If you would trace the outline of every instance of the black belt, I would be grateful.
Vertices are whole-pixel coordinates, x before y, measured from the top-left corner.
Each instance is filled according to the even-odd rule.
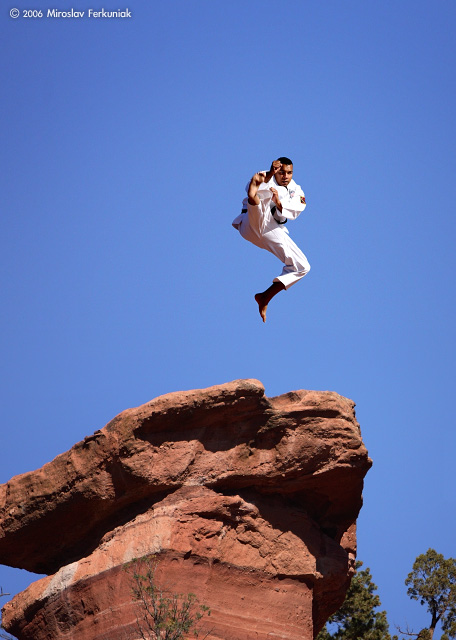
[[[271,214],[276,222],[278,223],[276,224],[286,224],[287,220],[283,221],[279,221],[274,215],[275,211],[276,213],[277,207],[275,206],[271,208]],[[246,209],[242,209],[241,212],[243,214],[247,212],[248,210]]]
[[[271,207],[271,214],[276,222],[279,224],[284,224],[288,221],[287,220],[286,218],[283,222],[278,220],[275,216],[274,214],[276,213],[277,209],[277,208],[275,205]]]

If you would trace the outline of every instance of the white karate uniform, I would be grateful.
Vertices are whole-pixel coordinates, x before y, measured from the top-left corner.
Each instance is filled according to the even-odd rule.
[[[300,186],[291,180],[287,187],[279,185],[273,176],[268,183],[262,183],[258,189],[259,205],[252,205],[248,203],[248,198],[243,199],[243,212],[236,217],[232,224],[234,228],[238,229],[243,238],[275,255],[284,265],[281,275],[274,278],[273,282],[281,282],[286,290],[307,274],[310,269],[310,265],[306,257],[290,237],[288,231],[283,223],[297,218],[306,206],[304,194]],[[282,207],[282,213],[277,209],[272,199],[273,195],[270,190],[271,186],[277,190]]]

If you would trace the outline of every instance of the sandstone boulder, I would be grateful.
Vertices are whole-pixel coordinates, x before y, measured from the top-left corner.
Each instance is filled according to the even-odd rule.
[[[132,637],[137,612],[131,598],[129,576],[122,567],[135,557],[153,554],[159,559],[158,577],[175,593],[193,592],[211,608],[210,630],[212,638],[244,640],[272,637],[311,640],[342,602],[349,582],[356,550],[355,522],[361,506],[363,479],[371,463],[361,439],[353,402],[332,392],[296,391],[274,398],[266,398],[262,384],[254,380],[241,380],[203,390],[167,394],[135,409],[126,410],[104,427],[37,471],[17,476],[0,488],[0,563],[52,575],[36,582],[4,607],[4,625],[21,640],[63,639],[96,640]]]

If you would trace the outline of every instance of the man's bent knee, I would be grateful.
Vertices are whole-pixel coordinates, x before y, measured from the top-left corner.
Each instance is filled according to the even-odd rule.
[[[308,262],[304,262],[297,265],[296,272],[301,277],[305,276],[310,270],[311,268],[309,263]]]

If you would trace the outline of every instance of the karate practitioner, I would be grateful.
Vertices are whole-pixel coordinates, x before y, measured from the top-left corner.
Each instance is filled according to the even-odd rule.
[[[267,307],[271,299],[281,291],[289,288],[309,272],[310,266],[306,257],[289,236],[288,231],[284,226],[287,221],[296,219],[306,206],[305,196],[300,186],[292,179],[293,165],[289,158],[282,157],[272,162],[270,171],[255,173],[246,189],[248,197],[244,199],[242,212],[231,224],[241,233],[242,237],[259,247],[272,253],[284,263],[282,274],[273,279],[273,284],[266,290],[255,295],[261,317],[265,323]]]

